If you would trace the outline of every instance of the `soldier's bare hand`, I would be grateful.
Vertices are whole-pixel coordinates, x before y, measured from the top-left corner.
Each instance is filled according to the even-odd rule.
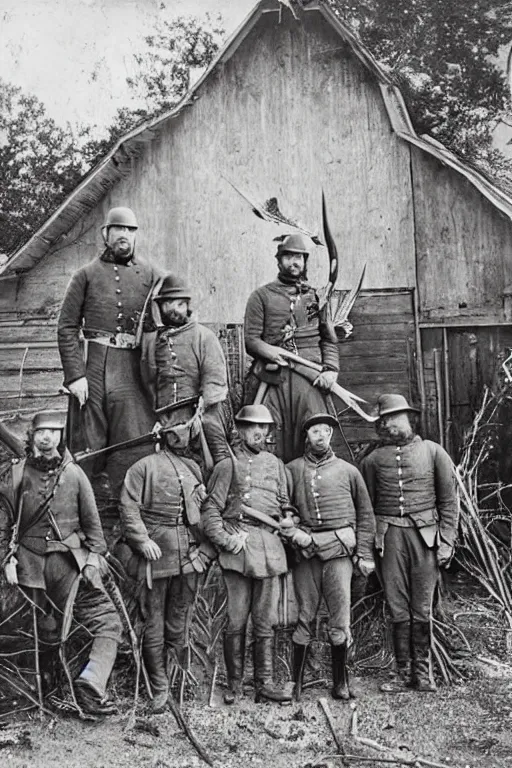
[[[286,358],[282,355],[282,351],[281,347],[270,345],[269,344],[265,352],[266,358],[269,362],[271,362],[280,366],[287,366],[288,364]]]
[[[443,541],[439,546],[437,550],[436,557],[439,567],[443,567],[448,566],[452,558],[453,554],[453,547]]]
[[[338,373],[335,371],[324,371],[314,380],[313,385],[324,391],[328,393],[337,382]]]
[[[147,560],[151,561],[155,561],[159,559],[162,555],[161,549],[157,543],[150,539],[139,547],[142,554]]]
[[[77,398],[81,407],[84,406],[88,398],[89,393],[88,390],[88,382],[86,377],[84,376],[71,383],[67,385],[67,387],[71,394]]]

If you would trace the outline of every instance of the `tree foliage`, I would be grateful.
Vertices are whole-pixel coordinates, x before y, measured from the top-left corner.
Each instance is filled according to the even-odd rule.
[[[494,123],[508,105],[508,93],[504,74],[497,64],[496,59],[500,47],[509,42],[512,36],[511,3],[495,0],[366,0],[360,3],[353,0],[328,0],[336,13],[353,28],[380,63],[394,76],[406,99],[416,131],[430,135],[467,159],[497,161],[491,147]]]
[[[71,130],[60,127],[46,113],[44,105],[34,96],[24,94],[21,89],[0,80],[0,253],[7,253],[13,250],[25,240],[60,202],[65,194],[77,184],[84,171],[84,165],[78,146],[77,138]]]
[[[118,110],[105,138],[99,141],[91,140],[84,149],[88,163],[93,166],[115,143],[119,138],[144,121],[155,118],[176,106],[189,90],[194,72],[208,67],[218,50],[225,33],[220,16],[214,20],[207,13],[204,20],[189,16],[182,16],[159,24],[158,33],[145,36],[146,51],[134,55],[136,75],[126,79],[137,107],[124,107]]]

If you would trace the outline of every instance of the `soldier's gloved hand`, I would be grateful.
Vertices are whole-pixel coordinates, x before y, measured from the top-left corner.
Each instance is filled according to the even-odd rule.
[[[67,385],[67,389],[69,390],[71,394],[77,398],[81,408],[85,405],[89,395],[88,386],[88,379],[84,376],[71,383]]]
[[[336,371],[332,371],[328,370],[320,373],[313,383],[313,385],[321,389],[322,391],[329,392],[332,388],[337,382],[338,374]]]
[[[155,561],[159,559],[162,555],[161,549],[157,543],[150,539],[139,546],[139,548],[142,555],[149,561]]]
[[[299,547],[304,549],[310,546],[312,542],[312,538],[311,535],[301,529],[296,528],[290,540],[294,544]]]
[[[288,366],[288,363],[286,359],[282,354],[282,348],[277,346],[268,345],[265,351],[265,357],[268,361],[281,366]]]
[[[444,542],[441,542],[437,550],[436,555],[437,562],[440,567],[447,566],[450,562],[452,558],[453,554],[453,546]]]
[[[296,531],[297,530],[294,523],[293,519],[289,516],[280,521],[279,533],[286,538],[291,539]]]
[[[4,568],[4,572],[6,580],[9,585],[18,585],[17,566],[18,560],[14,556],[9,559]]]
[[[364,577],[368,578],[375,570],[375,562],[372,560],[360,558],[358,562],[358,566],[361,573]]]
[[[236,555],[246,548],[246,542],[249,535],[248,532],[241,532],[237,533],[230,536],[226,549],[231,553]]]

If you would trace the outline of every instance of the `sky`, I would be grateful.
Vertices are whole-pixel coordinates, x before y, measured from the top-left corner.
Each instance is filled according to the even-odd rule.
[[[181,15],[221,14],[227,34],[231,34],[244,19],[255,4],[257,0],[0,0],[0,77],[35,95],[45,104],[47,113],[60,124],[89,124],[104,127],[109,123],[117,108],[126,105],[129,99],[126,77],[133,73],[132,53],[142,48],[144,36],[152,31],[161,19],[169,19]]]

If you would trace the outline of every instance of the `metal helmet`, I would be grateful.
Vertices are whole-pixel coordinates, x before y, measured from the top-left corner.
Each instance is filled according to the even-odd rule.
[[[179,299],[191,300],[191,290],[180,277],[171,273],[164,278],[158,292],[154,297],[155,302],[156,301]]]
[[[41,429],[45,429],[64,430],[66,422],[66,411],[59,411],[45,410],[35,414],[32,421],[32,430],[35,431]]]
[[[109,210],[105,221],[104,228],[107,228],[111,226],[124,226],[133,229],[138,229],[138,224],[134,213],[129,207],[114,207]]]
[[[268,408],[260,403],[255,405],[247,405],[242,407],[235,417],[236,422],[256,423],[265,424],[273,424],[274,421]]]
[[[301,234],[295,233],[293,234],[287,235],[279,245],[277,251],[277,256],[281,256],[287,253],[297,253],[307,255],[309,255],[310,251],[305,239]]]
[[[303,423],[303,431],[307,433],[308,429],[318,424],[324,424],[334,428],[338,426],[338,422],[335,417],[330,414],[326,413],[318,413],[313,415],[306,418]]]

